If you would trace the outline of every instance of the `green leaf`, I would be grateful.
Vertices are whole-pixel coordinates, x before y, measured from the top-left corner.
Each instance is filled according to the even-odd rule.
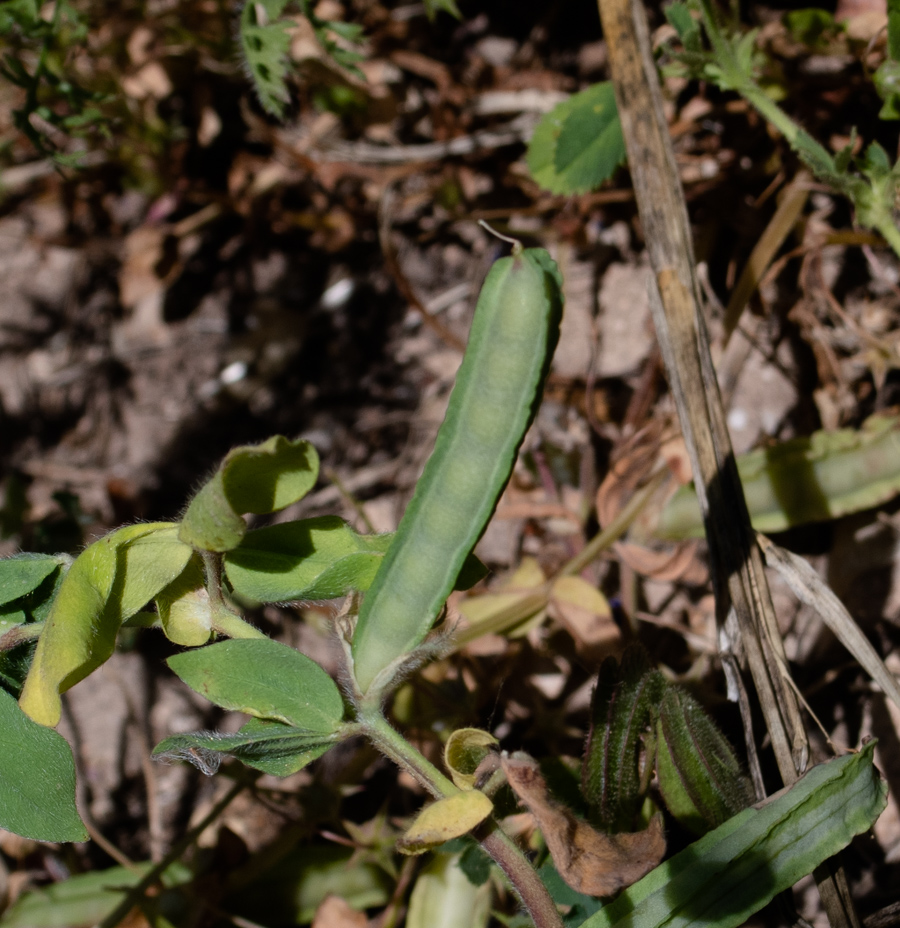
[[[459,867],[472,885],[477,887],[485,884],[490,877],[492,861],[481,847],[470,836],[458,839],[464,846],[459,858]]]
[[[460,789],[469,790],[475,788],[477,769],[483,760],[493,751],[498,749],[499,741],[487,731],[474,728],[462,728],[452,732],[444,748],[444,764],[449,772],[454,783]]]
[[[574,95],[556,107],[540,121],[534,133],[527,153],[527,163],[532,176],[543,187],[555,194],[575,194],[594,189],[608,179],[625,159],[625,147],[617,111],[612,82],[602,82]]]
[[[693,698],[675,687],[668,687],[660,707],[657,728],[657,757],[656,764],[660,790],[670,812],[684,825],[696,834],[702,834],[720,824],[753,802],[752,789],[727,741]]]
[[[182,572],[192,551],[176,537],[177,526],[171,523],[150,523],[124,527],[92,544],[74,561],[60,586],[39,641],[20,701],[23,710],[36,721],[49,726],[58,725],[61,709],[60,694],[87,676],[111,656],[122,622],[136,613]]]
[[[179,538],[197,549],[222,552],[236,548],[246,533],[246,525],[242,517],[244,513],[265,514],[280,510],[303,498],[316,483],[319,464],[318,456],[312,445],[301,439],[291,441],[281,436],[274,436],[262,444],[235,448],[228,453],[213,476],[191,500],[180,527]]]
[[[900,119],[900,61],[888,58],[879,67],[873,76],[874,84],[877,92],[884,102],[878,117],[883,120],[893,120]]]
[[[538,871],[540,879],[557,905],[569,907],[569,913],[562,919],[566,928],[576,928],[582,924],[588,916],[592,915],[602,907],[602,902],[595,897],[579,892],[568,885],[560,875],[550,859]]]
[[[87,840],[88,836],[75,805],[75,768],[70,746],[59,734],[33,721],[23,713],[12,696],[0,689],[0,827],[33,840],[58,842]]]
[[[648,778],[642,775],[641,760],[644,738],[650,733],[653,713],[662,699],[667,684],[661,673],[651,668],[645,651],[640,646],[631,646],[623,653],[621,667],[612,656],[602,663],[592,700],[590,728],[582,770],[582,792],[589,808],[589,819],[593,825],[610,833],[631,832],[635,824],[635,818],[641,806]]]
[[[872,178],[887,176],[891,170],[890,158],[885,150],[877,141],[873,141],[866,149],[864,161],[864,169]]]
[[[205,584],[206,579],[203,567],[195,555],[180,575],[156,595],[158,617],[166,637],[171,641],[185,647],[197,647],[207,643],[212,633],[214,621],[214,608]]]
[[[289,60],[288,55],[291,39],[286,22],[278,20],[286,4],[286,0],[256,0],[256,2],[246,2],[241,11],[239,31],[244,62],[263,108],[273,116],[281,119],[290,96],[286,83]]]
[[[888,50],[890,58],[895,61],[900,61],[900,0],[887,0],[888,24]]]
[[[739,455],[737,463],[753,527],[768,534],[810,522],[823,521],[879,505],[900,494],[900,417],[875,415],[858,430],[823,431]],[[661,538],[702,537],[703,529],[698,503],[692,485],[678,490],[662,510],[656,532]]]
[[[249,766],[277,776],[289,776],[324,754],[337,740],[337,735],[326,735],[272,721],[252,719],[233,735],[204,732],[184,733],[167,738],[154,749],[153,755],[159,759],[182,759],[192,763],[209,776],[217,770],[222,755],[233,756]]]
[[[817,8],[807,8],[787,12],[783,15],[782,20],[792,37],[801,43],[815,50],[826,49],[827,45],[822,38],[835,30],[835,20],[833,14],[825,9]]]
[[[228,552],[224,560],[226,577],[236,593],[259,602],[283,602],[301,599],[313,600],[338,598],[353,590],[368,590],[393,535],[359,535],[339,517],[327,516],[274,525],[248,532],[238,547]]]
[[[138,883],[154,864],[147,862],[135,865],[134,869],[119,867],[82,874],[26,892],[3,915],[3,928],[77,928],[98,925],[121,902],[123,893]],[[162,884],[168,888],[188,883],[193,876],[189,868],[180,862],[175,862],[163,873]]]
[[[36,554],[23,554],[10,558],[0,560],[0,605],[4,605],[27,595],[38,588],[48,576],[60,567],[62,560],[56,556]]]
[[[848,844],[854,836],[870,828],[886,805],[887,788],[873,764],[874,741],[857,752],[815,767],[794,785],[758,809],[746,809],[654,870],[585,922],[581,928],[734,928]]]
[[[425,11],[429,19],[433,21],[436,17],[438,12],[442,11],[446,12],[458,20],[462,20],[462,15],[457,5],[456,0],[424,0]]]
[[[836,168],[833,158],[826,149],[804,130],[798,129],[792,146],[806,165],[810,167],[813,172],[827,178],[836,174]]]
[[[190,687],[218,706],[266,719],[274,719],[309,731],[328,734],[337,731],[343,719],[344,707],[340,692],[332,679],[317,663],[286,645],[267,639],[235,639],[177,655],[168,660],[169,667]]]
[[[677,0],[665,7],[664,13],[668,21],[678,34],[685,51],[691,53],[702,53],[702,38],[699,24],[693,17],[687,4]]]

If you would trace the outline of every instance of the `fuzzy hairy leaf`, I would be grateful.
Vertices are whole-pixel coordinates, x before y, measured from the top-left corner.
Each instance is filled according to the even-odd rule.
[[[444,755],[444,762],[456,786],[462,789],[473,789],[475,784],[475,774],[479,765],[499,743],[495,737],[486,731],[474,728],[456,729],[450,736],[445,746]]]
[[[423,853],[469,832],[491,814],[493,807],[491,799],[479,790],[470,789],[431,803],[423,809],[397,843],[398,850],[403,854],[414,855]]]
[[[392,535],[360,535],[338,517],[326,516],[274,525],[248,532],[239,546],[229,552],[224,559],[225,573],[233,589],[239,594],[261,602],[283,602],[301,599],[315,600],[342,597],[350,591],[368,589],[391,541]]]
[[[606,659],[601,667],[592,701],[590,728],[582,770],[582,792],[588,804],[590,821],[596,826],[612,833],[631,831],[643,798],[641,756],[644,736],[651,731],[655,707],[659,705],[666,687],[665,679],[659,671],[653,670],[643,649],[633,645],[623,653],[621,665],[612,657]]]
[[[225,457],[215,473],[191,500],[179,529],[180,540],[198,549],[219,552],[229,551],[239,545],[247,530],[242,514],[266,514],[278,511],[303,498],[314,486],[318,475],[319,461],[317,453],[310,443],[301,439],[292,441],[280,436],[274,436],[261,444],[234,448]]]
[[[61,560],[58,556],[34,554],[24,554],[14,557],[0,560],[0,605],[5,605],[26,596],[39,587],[48,576],[60,568]]]
[[[269,720],[251,719],[234,735],[204,732],[186,733],[169,737],[156,746],[152,754],[158,759],[183,759],[193,764],[209,776],[215,773],[223,755],[232,756],[253,768],[278,776],[288,776],[298,771],[326,752],[338,739],[337,734],[323,734]]]
[[[87,840],[88,835],[75,806],[75,766],[70,746],[59,734],[35,722],[23,713],[12,696],[0,689],[0,827],[33,840],[60,842]]]
[[[753,801],[752,788],[728,742],[696,701],[689,694],[669,686],[660,706],[657,727],[657,773],[661,792],[669,810],[679,821],[697,835],[721,824]]]
[[[225,641],[173,656],[168,661],[170,668],[190,687],[216,705],[265,719],[271,719],[313,732],[331,734],[340,728],[344,712],[343,700],[334,681],[316,662],[288,646],[263,638]]]
[[[191,549],[177,539],[177,526],[171,523],[151,523],[123,527],[92,544],[76,558],[62,582],[39,640],[32,665],[22,691],[20,702],[22,709],[36,721],[49,726],[58,725],[61,711],[60,694],[84,678],[108,659],[114,650],[117,634],[123,622],[142,608],[183,571],[191,555]]]

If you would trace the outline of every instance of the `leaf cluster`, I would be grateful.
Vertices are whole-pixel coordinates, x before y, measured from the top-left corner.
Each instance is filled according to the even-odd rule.
[[[262,0],[262,2],[243,4],[239,22],[239,36],[244,64],[263,108],[274,117],[283,118],[290,99],[290,92],[287,81],[291,70],[289,54],[291,43],[290,18],[285,14],[291,0]],[[353,46],[359,43],[363,36],[362,28],[357,24],[326,20],[316,14],[309,0],[299,0],[298,5],[302,14],[312,25],[316,38],[328,56],[340,67],[360,78],[364,77],[356,65],[364,58]]]
[[[81,155],[60,152],[52,139],[57,132],[76,138],[110,137],[110,129],[101,105],[109,99],[107,95],[90,89],[78,81],[70,61],[74,51],[83,47],[89,31],[88,19],[68,0],[60,0],[52,5],[52,15],[47,19],[43,5],[34,0],[8,0],[0,6],[0,33],[7,48],[0,64],[0,75],[26,93],[22,106],[13,110],[14,124],[42,154],[53,157],[60,165],[78,165]]]

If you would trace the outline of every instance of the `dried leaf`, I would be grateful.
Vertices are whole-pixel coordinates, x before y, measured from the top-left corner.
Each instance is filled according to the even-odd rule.
[[[544,588],[546,578],[535,558],[525,557],[516,571],[498,587],[498,592],[468,598],[460,604],[459,611],[468,621],[471,627],[456,634],[457,645],[460,646],[488,633],[504,633],[513,637],[527,632],[536,623],[543,621],[549,596]]]
[[[578,576],[565,576],[555,581],[551,589],[550,600],[554,616],[566,626],[579,646],[590,650],[605,646],[607,654],[611,643],[619,640],[621,633],[613,618],[610,606],[606,598],[596,587]]]
[[[661,817],[656,814],[645,831],[629,834],[607,835],[599,832],[550,799],[545,781],[534,759],[521,756],[503,757],[501,763],[510,785],[532,814],[541,829],[557,870],[569,886],[579,892],[594,896],[609,896],[639,880],[659,864],[666,850]]]
[[[312,928],[364,928],[369,923],[365,913],[353,908],[345,899],[340,896],[328,894],[317,908],[312,924]]]
[[[656,550],[630,542],[617,542],[613,549],[624,563],[638,574],[655,580],[674,582],[680,581],[697,585],[705,584],[708,579],[708,570],[697,556],[699,544],[695,541],[688,541],[660,550]]]

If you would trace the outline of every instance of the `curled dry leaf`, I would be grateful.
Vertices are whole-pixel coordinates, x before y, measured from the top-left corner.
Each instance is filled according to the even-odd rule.
[[[537,561],[530,557],[524,557],[519,567],[498,587],[496,592],[473,596],[463,601],[459,606],[460,613],[468,622],[470,627],[457,634],[457,645],[464,644],[488,633],[505,634],[510,637],[519,637],[543,621],[546,615],[548,594],[545,588],[546,578]]]
[[[637,434],[623,446],[597,492],[596,503],[598,520],[601,526],[607,526],[615,520],[639,487],[646,483],[661,455],[666,456],[666,450],[661,448],[660,428],[651,426]],[[627,542],[619,541],[613,546],[616,554],[625,564],[639,575],[662,581],[681,581],[698,585],[707,582],[709,572],[697,556],[698,543],[694,542],[668,543],[661,547],[659,541],[654,541],[652,548],[632,541]],[[669,480],[663,484],[633,526],[631,536],[642,540],[652,534],[663,500],[673,492],[673,481]]]
[[[708,569],[697,556],[699,542],[694,540],[666,546],[663,550],[656,550],[630,542],[617,542],[614,547],[616,554],[636,573],[658,581],[683,582],[693,585],[704,585],[708,580]]]
[[[456,786],[468,790],[474,789],[478,768],[499,742],[495,737],[486,731],[474,728],[465,728],[454,731],[450,736],[444,750],[444,762]]]
[[[526,756],[502,757],[502,767],[513,790],[532,814],[541,829],[557,870],[568,885],[579,892],[594,896],[609,896],[641,879],[662,861],[666,848],[661,815],[655,815],[645,831],[628,834],[609,835],[599,832],[550,799],[545,781],[535,760]]]

